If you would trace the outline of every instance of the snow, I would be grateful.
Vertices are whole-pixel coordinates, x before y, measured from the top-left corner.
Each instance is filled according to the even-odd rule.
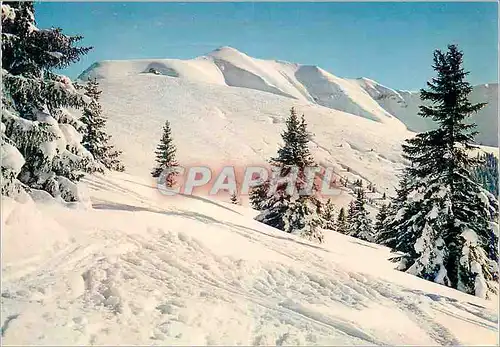
[[[227,165],[258,165],[275,155],[290,107],[305,115],[313,136],[311,146],[314,157],[321,164],[333,167],[337,175],[371,182],[390,194],[402,163],[400,144],[413,135],[373,96],[394,93],[369,80],[343,80],[317,67],[255,59],[227,46],[204,56],[187,61],[170,59],[96,62],[80,78],[97,77],[103,90],[101,102],[115,146],[123,152],[123,160],[128,172],[89,175],[78,186],[61,177],[53,178],[63,194],[79,195],[82,203],[67,203],[35,189],[15,199],[2,197],[2,343],[21,345],[313,345],[493,345],[497,344],[498,299],[484,300],[395,270],[387,248],[330,231],[324,231],[325,242],[320,245],[254,221],[257,212],[246,207],[200,196],[165,196],[157,190],[155,181],[150,175],[156,146],[166,119],[170,121],[180,163],[218,168]],[[57,146],[75,145],[79,140],[74,131],[72,117],[63,114],[67,123],[57,125],[52,117],[41,114],[38,120],[53,123],[61,138]],[[346,206],[353,198],[345,191],[331,199],[337,207]],[[64,149],[59,160],[71,160],[71,153]],[[446,273],[442,268],[438,280],[444,281]]]
[[[160,74],[159,78],[165,77],[178,78],[185,81],[243,88],[264,92],[318,105],[352,114],[388,125],[392,129],[406,127],[412,131],[425,131],[435,127],[435,123],[430,119],[417,116],[421,103],[418,92],[397,91],[366,78],[352,80],[338,77],[316,66],[304,65],[281,61],[257,59],[249,56],[231,47],[225,46],[198,58],[189,60],[167,59],[151,59],[96,62],[78,77],[83,80],[92,77],[104,79],[136,76],[142,74],[153,75],[147,72],[152,68]],[[487,106],[470,119],[479,125],[477,129],[480,133],[476,138],[478,143],[491,146],[498,146],[497,136],[498,84],[476,85],[471,96],[472,102],[488,102]]]
[[[292,106],[305,115],[309,128],[314,135],[311,144],[314,156],[319,163],[334,168],[335,173],[347,177],[351,182],[357,179],[373,181],[376,186],[391,192],[394,187],[395,178],[402,165],[401,142],[412,136],[398,120],[389,118],[382,112],[369,116],[387,122],[376,121],[319,105],[297,94],[293,98],[282,95],[293,92],[276,75],[283,77],[281,73],[273,74],[273,67],[280,67],[284,73],[291,69],[300,69],[300,65],[278,62],[265,62],[248,57],[240,61],[224,52],[226,67],[225,71],[191,68],[200,64],[213,64],[211,56],[188,61],[157,60],[109,61],[95,64],[79,77],[99,76],[102,90],[101,100],[109,131],[117,148],[128,148],[123,154],[124,165],[130,173],[141,176],[148,175],[154,159],[143,154],[153,152],[161,135],[161,128],[166,119],[170,121],[182,164],[222,165],[235,164],[257,164],[266,163],[270,156],[275,155],[285,120]],[[284,93],[274,93],[250,88],[251,80],[242,77],[238,86],[226,86],[224,78],[232,76],[229,62],[240,69],[248,68],[251,63],[256,66],[250,72],[268,85],[281,89]],[[175,70],[179,77],[141,73],[153,62]],[[345,109],[369,109],[374,107],[357,100],[358,106],[350,106],[347,96]],[[347,205],[351,199],[341,195],[334,199]],[[199,73],[200,69],[211,75]]]
[[[10,170],[14,173],[19,173],[22,167],[26,163],[21,153],[17,149],[16,147],[2,140],[0,158],[0,162],[2,163],[2,167],[4,167]]]
[[[326,244],[318,245],[273,229],[252,219],[255,212],[244,207],[198,197],[166,197],[158,193],[151,180],[122,173],[113,173],[106,176],[94,175],[86,179],[94,209],[72,209],[46,197],[39,197],[21,202],[3,197],[2,229],[3,233],[2,292],[3,344],[128,345],[238,345],[368,345],[379,344],[398,345],[495,344],[497,340],[497,302],[484,300],[396,271],[387,259],[389,249],[333,232],[325,233]]]
[[[359,79],[355,81],[363,88],[388,112],[399,119],[407,126],[409,130],[420,132],[429,130],[435,127],[436,123],[431,119],[418,116],[419,108],[422,103],[420,99],[420,92],[402,91],[393,90],[374,81],[366,79]],[[498,83],[475,85],[469,99],[473,103],[479,103],[486,102],[487,104],[484,108],[470,118],[471,122],[476,123],[479,133],[476,137],[476,141],[480,144],[497,147],[498,145]]]

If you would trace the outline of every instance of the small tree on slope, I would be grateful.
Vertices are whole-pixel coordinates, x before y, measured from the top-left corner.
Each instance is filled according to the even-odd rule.
[[[278,151],[278,156],[270,161],[273,168],[278,172],[280,177],[284,177],[291,173],[292,167],[298,168],[297,179],[294,186],[287,190],[287,183],[276,183],[276,190],[269,189],[266,198],[261,205],[261,213],[257,216],[256,220],[289,233],[299,234],[305,238],[319,242],[323,241],[321,229],[320,202],[314,195],[316,190],[313,186],[313,194],[298,196],[298,192],[305,187],[305,168],[315,165],[308,147],[308,143],[310,135],[307,131],[307,126],[303,115],[300,120],[293,107],[286,121],[286,130],[282,133],[283,145]]]
[[[351,234],[354,227],[354,217],[356,213],[356,205],[354,200],[349,203],[347,215],[346,219],[347,223],[347,234],[349,235]]]
[[[374,225],[375,240],[378,244],[380,241],[382,235],[382,240],[383,238],[384,233],[385,235],[387,229],[386,228],[388,216],[388,211],[389,207],[387,205],[383,204],[380,208],[378,214],[377,212],[375,227]]]
[[[335,221],[335,207],[331,199],[328,199],[327,203],[324,205],[322,213],[323,223],[323,228],[329,230],[336,230]]]
[[[348,234],[348,226],[346,213],[344,208],[343,206],[340,210],[337,218],[336,231],[343,234]]]
[[[169,169],[175,169],[178,165],[176,158],[176,148],[173,142],[170,124],[167,119],[163,128],[163,133],[158,146],[155,152],[156,156],[156,166],[151,173],[154,178],[158,178],[164,170]],[[169,188],[176,184],[175,180],[176,172],[172,172],[167,175],[166,180],[166,184]]]
[[[92,171],[104,172],[104,168],[117,171],[124,171],[124,167],[120,162],[118,158],[122,152],[114,150],[114,146],[109,144],[111,136],[105,133],[106,120],[103,116],[101,106],[99,103],[99,99],[101,92],[98,88],[98,84],[96,80],[89,80],[85,87],[85,94],[92,100],[85,106],[81,121],[86,125],[82,143],[87,150],[92,154],[97,163]]]
[[[230,200],[232,204],[240,204],[238,197],[236,193],[237,192],[233,192],[231,195]]]
[[[352,217],[352,227],[350,231],[350,235],[354,237],[359,238],[366,241],[373,241],[373,232],[372,223],[367,210],[366,209],[366,204],[364,191],[362,189],[358,189],[356,198],[355,202],[355,206],[354,213]]]
[[[438,123],[437,129],[418,134],[403,146],[404,156],[411,164],[406,170],[408,175],[407,180],[406,196],[395,216],[392,226],[397,233],[395,250],[406,253],[400,265],[402,270],[428,280],[443,284],[470,294],[485,297],[498,290],[493,282],[498,270],[491,258],[497,258],[498,250],[494,250],[494,255],[489,255],[493,232],[489,199],[484,199],[485,191],[471,178],[471,169],[477,161],[471,154],[475,125],[466,123],[469,116],[481,109],[485,104],[471,104],[468,99],[472,87],[465,79],[468,73],[462,69],[462,53],[453,45],[449,45],[446,54],[438,50],[434,53],[434,69],[438,76],[428,83],[428,90],[421,90],[421,100],[432,102],[432,106],[421,106],[419,115],[429,117]],[[408,244],[413,245],[413,249],[408,249]]]

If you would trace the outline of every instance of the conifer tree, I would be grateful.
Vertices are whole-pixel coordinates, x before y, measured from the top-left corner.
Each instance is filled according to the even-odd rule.
[[[356,207],[355,202],[354,200],[349,203],[347,215],[346,219],[347,221],[347,233],[349,236],[352,232],[354,228],[354,219],[356,212]]]
[[[266,199],[267,199],[267,195],[269,187],[269,183],[268,181],[266,182],[262,182],[258,185],[250,189],[250,193],[249,198],[252,208],[259,211],[263,209],[263,204]]]
[[[342,234],[348,234],[348,225],[346,213],[344,207],[342,207],[339,212],[337,219],[336,227],[336,231]]]
[[[231,198],[230,199],[232,204],[240,204],[238,197],[236,193],[237,192],[233,192],[231,195]]]
[[[499,172],[498,165],[498,159],[491,153],[485,153],[477,155],[478,162],[473,169],[473,176],[474,180],[478,183],[485,189],[495,196],[498,196],[499,192],[498,185]]]
[[[85,95],[90,98],[90,102],[85,106],[81,120],[85,126],[85,130],[82,143],[85,148],[92,154],[96,162],[96,164],[92,170],[103,173],[105,168],[110,170],[119,171],[124,171],[124,167],[118,159],[122,151],[117,151],[109,142],[112,137],[105,132],[106,120],[102,114],[102,109],[99,100],[101,92],[98,88],[98,82],[95,80],[89,80],[85,86]]]
[[[167,119],[163,128],[163,133],[158,146],[155,152],[156,156],[156,162],[157,164],[151,173],[154,178],[159,178],[163,171],[167,169],[171,169],[175,170],[178,165],[176,158],[176,148],[173,141],[170,124]],[[170,187],[174,186],[176,182],[175,177],[177,174],[176,172],[172,172],[167,175],[166,180],[166,186]]]
[[[322,216],[324,222],[323,224],[323,228],[329,230],[336,230],[335,221],[335,207],[331,199],[328,199],[326,203],[323,207]]]
[[[381,243],[381,240],[384,240],[384,236],[387,230],[388,214],[389,206],[385,204],[382,204],[376,217],[376,222],[374,227],[375,239],[376,243]]]
[[[356,198],[355,203],[355,207],[352,218],[352,224],[350,232],[351,236],[367,241],[373,241],[374,234],[371,220],[368,212],[366,209],[365,193],[362,189],[358,189]]]
[[[286,122],[286,130],[282,133],[283,145],[279,148],[277,157],[270,160],[271,165],[281,178],[291,173],[294,168],[298,170],[297,175],[298,179],[294,182],[293,189],[286,189],[288,183],[282,183],[274,182],[276,187],[275,191],[268,192],[266,198],[261,204],[261,213],[257,216],[256,220],[289,233],[297,234],[307,239],[322,243],[323,239],[321,228],[321,204],[315,195],[316,189],[314,185],[310,195],[300,195],[299,192],[306,186],[305,175],[305,168],[315,166],[314,160],[309,150],[308,144],[310,135],[307,131],[307,126],[303,115],[300,119],[292,107]]]
[[[466,81],[467,72],[462,67],[463,53],[454,45],[450,45],[447,52],[435,51],[433,67],[437,74],[427,85],[429,89],[421,91],[421,98],[431,106],[421,106],[419,114],[424,117],[432,118],[437,124],[437,128],[417,135],[403,146],[404,156],[411,164],[405,169],[408,175],[405,201],[394,204],[400,207],[393,217],[394,222],[391,226],[397,234],[395,250],[405,253],[399,268],[420,277],[481,297],[487,297],[498,290],[494,281],[498,271],[491,259],[497,258],[498,250],[490,254],[492,239],[495,233],[492,229],[490,203],[489,199],[485,199],[484,189],[473,180],[471,172],[478,160],[470,153],[474,146],[475,125],[468,122],[468,118],[482,108],[484,104],[473,104],[467,99],[473,87]]]
[[[3,2],[2,3],[2,103],[2,156],[13,153],[20,154],[23,164],[14,170],[2,162],[2,176],[10,176],[8,181],[28,189],[32,188],[45,190],[53,196],[69,201],[78,201],[81,197],[76,181],[83,177],[83,172],[93,165],[93,159],[89,152],[82,146],[82,123],[66,110],[68,108],[81,109],[89,101],[78,85],[72,82],[68,77],[54,73],[53,70],[64,68],[79,60],[81,55],[85,54],[92,48],[75,46],[83,37],[64,35],[61,29],[52,29],[40,30],[36,27],[33,2]],[[2,189],[8,194],[11,189]]]

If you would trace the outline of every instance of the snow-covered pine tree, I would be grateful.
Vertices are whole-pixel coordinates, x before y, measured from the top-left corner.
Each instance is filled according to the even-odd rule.
[[[232,204],[240,204],[238,197],[236,193],[237,192],[232,192],[231,195],[230,200]]]
[[[167,119],[164,126],[162,136],[155,152],[156,156],[156,166],[151,173],[154,178],[158,178],[164,170],[169,169],[175,169],[178,165],[176,158],[176,148],[173,142],[171,131],[170,123]],[[170,187],[174,186],[176,182],[175,177],[177,174],[176,172],[172,172],[167,175],[166,180],[166,185]]]
[[[304,116],[299,119],[293,107],[286,121],[286,128],[281,135],[284,143],[279,149],[277,157],[270,160],[271,166],[280,173],[281,177],[288,175],[294,166],[299,169],[298,178],[295,184],[293,195],[286,191],[287,183],[279,183],[275,192],[269,190],[265,199],[260,206],[262,212],[254,219],[289,233],[299,234],[304,238],[318,242],[323,242],[321,226],[320,202],[315,195],[316,189],[314,185],[312,194],[299,196],[298,192],[306,185],[305,179],[305,168],[315,166],[314,160],[309,150],[308,143],[310,138]]]
[[[357,196],[356,196],[354,213],[352,217],[352,227],[349,235],[366,241],[373,241],[374,237],[372,222],[366,209],[365,193],[361,188],[357,190]]]
[[[80,109],[89,101],[78,86],[65,76],[56,74],[52,70],[63,68],[79,60],[81,55],[86,54],[91,48],[74,46],[82,37],[64,35],[61,29],[49,29],[41,30],[36,27],[33,2],[11,2],[3,1],[2,6],[2,98],[4,105],[2,109],[2,157],[16,153],[15,164],[24,163],[16,168],[8,167],[2,162],[2,176],[7,175],[11,178],[6,182],[16,182],[28,189],[32,188],[45,190],[53,196],[69,201],[78,201],[81,197],[76,183],[83,175],[83,171],[94,162],[92,156],[81,144],[83,124],[68,112],[67,108]],[[12,190],[5,188],[6,194]]]
[[[328,199],[326,203],[323,207],[322,216],[324,222],[323,223],[323,228],[329,230],[336,230],[335,219],[335,207],[331,199]]]
[[[343,234],[348,234],[348,226],[346,213],[344,207],[342,207],[339,212],[337,219],[336,227],[336,231]]]
[[[251,188],[250,191],[249,198],[251,206],[256,210],[260,211],[263,207],[263,203],[267,198],[267,194],[269,187],[269,182],[262,182],[262,183],[256,186]]]
[[[356,213],[356,205],[354,200],[349,203],[346,220],[347,222],[347,233],[349,236],[352,232],[354,227],[354,217]]]
[[[376,217],[376,222],[374,227],[375,239],[376,242],[379,243],[383,240],[384,240],[385,233],[387,232],[387,223],[389,206],[385,204],[382,204]]]
[[[85,125],[85,130],[83,138],[83,145],[94,157],[96,164],[91,170],[103,173],[105,169],[117,171],[124,171],[124,167],[121,163],[119,159],[121,152],[114,149],[114,146],[109,143],[112,137],[105,132],[106,120],[102,113],[102,109],[99,100],[101,92],[98,88],[98,83],[96,79],[88,81],[85,87],[85,93],[91,100],[84,108],[81,120]]]
[[[484,198],[484,191],[472,178],[471,169],[478,162],[471,153],[475,136],[474,124],[468,123],[468,117],[480,110],[485,104],[471,104],[468,97],[473,88],[466,80],[467,73],[462,67],[463,53],[454,45],[450,45],[447,52],[435,51],[433,68],[438,74],[428,84],[428,90],[421,90],[421,98],[432,106],[421,106],[419,115],[431,118],[439,125],[436,129],[418,134],[403,146],[404,156],[412,164],[406,168],[408,176],[406,199],[397,213],[393,226],[398,234],[395,250],[405,253],[403,261],[400,265],[402,270],[428,280],[443,284],[467,293],[487,298],[493,292],[497,292],[497,285],[493,280],[497,275],[492,264],[492,258],[498,258],[498,249],[493,250],[494,255],[489,255],[493,231],[490,206]],[[408,249],[408,244],[413,245],[413,249]]]
[[[485,153],[477,155],[478,163],[473,169],[473,176],[474,180],[495,196],[499,195],[498,182],[499,177],[498,160],[493,153]]]

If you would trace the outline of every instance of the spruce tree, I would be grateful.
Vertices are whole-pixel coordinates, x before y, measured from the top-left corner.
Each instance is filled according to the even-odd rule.
[[[498,166],[498,159],[491,153],[484,153],[477,156],[478,161],[477,165],[474,166],[472,171],[474,180],[478,183],[485,189],[489,191],[492,195],[498,196],[499,193],[498,186],[499,171]]]
[[[337,219],[336,227],[336,231],[342,234],[348,234],[348,225],[346,213],[344,207],[342,207],[339,212]]]
[[[314,160],[309,150],[308,143],[310,138],[304,116],[299,119],[293,107],[286,121],[286,128],[282,134],[283,144],[278,150],[278,156],[270,160],[271,165],[281,178],[288,175],[294,167],[298,169],[298,179],[294,182],[293,193],[287,191],[287,183],[276,184],[276,191],[268,192],[264,201],[260,204],[261,212],[256,218],[256,220],[289,233],[298,234],[305,238],[319,242],[323,241],[321,226],[322,222],[320,214],[321,204],[316,195],[317,191],[314,186],[310,195],[302,195],[298,194],[307,183],[305,179],[305,168],[315,166]]]
[[[99,100],[101,92],[98,88],[98,82],[95,80],[89,80],[85,86],[85,95],[90,98],[90,102],[85,106],[81,120],[85,125],[85,132],[83,138],[83,145],[93,156],[96,162],[95,167],[91,170],[103,173],[105,168],[110,170],[119,171],[124,171],[124,167],[118,158],[122,152],[115,150],[113,146],[108,143],[112,137],[105,132],[106,120],[102,114],[102,109]]]
[[[362,189],[358,189],[356,198],[355,203],[355,207],[351,221],[352,225],[351,224],[350,236],[351,236],[367,241],[373,241],[374,235],[372,224],[368,211],[366,209],[365,193]]]
[[[406,199],[398,204],[400,209],[395,213],[393,227],[397,234],[395,250],[405,254],[400,265],[400,269],[425,279],[446,285],[470,294],[486,297],[497,291],[496,285],[493,281],[496,276],[496,269],[492,264],[492,258],[497,258],[498,250],[490,254],[493,235],[490,205],[488,199],[484,199],[484,189],[473,180],[471,172],[477,161],[472,154],[475,131],[475,125],[468,122],[468,118],[482,108],[484,104],[473,104],[467,99],[473,88],[466,80],[467,73],[462,67],[463,53],[454,45],[450,45],[447,52],[435,51],[433,68],[438,75],[427,84],[428,90],[421,90],[421,99],[430,106],[420,106],[420,116],[431,118],[437,123],[437,128],[417,135],[403,146],[404,156],[411,164],[407,167]]]
[[[335,221],[335,207],[331,199],[328,199],[326,203],[323,207],[322,215],[323,221],[323,228],[329,230],[336,230]]]
[[[237,192],[233,192],[231,195],[230,200],[232,204],[240,204],[238,197],[236,193]]]
[[[269,187],[269,183],[268,181],[266,182],[262,182],[258,185],[250,189],[250,193],[249,198],[251,206],[256,210],[261,211],[263,208],[263,204],[266,199],[267,199],[267,195]]]
[[[355,202],[354,200],[349,203],[347,215],[346,219],[347,223],[347,233],[349,236],[352,232],[354,228],[354,219],[356,212],[356,207]]]
[[[385,204],[382,204],[376,217],[376,222],[374,227],[375,239],[376,243],[381,243],[384,239],[387,229],[387,223],[389,206]]]
[[[17,182],[19,186],[45,190],[53,196],[69,201],[76,201],[81,198],[76,182],[83,176],[83,172],[93,165],[93,156],[81,145],[83,128],[81,122],[66,110],[69,108],[82,109],[88,100],[78,85],[70,81],[68,77],[54,73],[53,70],[64,68],[79,60],[81,55],[85,54],[92,48],[75,46],[83,37],[64,35],[61,29],[52,29],[40,30],[36,27],[33,2],[9,2],[3,1],[2,6],[2,103],[2,157],[8,153],[19,153],[23,159],[23,165],[13,170],[2,163],[2,177],[8,173],[10,177],[9,182]],[[15,152],[6,143],[16,148]]]
[[[158,146],[155,152],[156,156],[156,166],[151,173],[154,178],[158,178],[164,170],[169,169],[175,169],[178,165],[176,158],[176,148],[173,141],[170,124],[167,119],[163,128],[163,133]],[[176,184],[175,177],[177,174],[176,172],[172,172],[167,175],[166,180],[166,184],[169,188]]]

